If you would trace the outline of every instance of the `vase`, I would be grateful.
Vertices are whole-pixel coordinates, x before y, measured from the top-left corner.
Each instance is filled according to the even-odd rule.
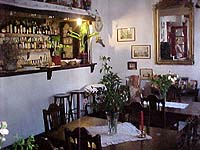
[[[119,112],[106,112],[107,119],[108,123],[108,135],[113,135],[117,133],[117,125],[119,114]]]

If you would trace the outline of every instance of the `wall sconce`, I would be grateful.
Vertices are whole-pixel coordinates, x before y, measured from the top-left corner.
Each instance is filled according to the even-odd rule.
[[[200,8],[200,0],[197,0],[195,7],[198,8]]]
[[[81,18],[77,18],[77,24],[78,26],[82,25],[82,19]]]

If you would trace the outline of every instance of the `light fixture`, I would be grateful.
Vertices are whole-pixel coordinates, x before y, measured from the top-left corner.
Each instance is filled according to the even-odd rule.
[[[64,18],[64,21],[69,21],[70,19],[71,18],[68,17]]]
[[[81,18],[77,18],[77,24],[78,26],[82,25],[82,19]]]

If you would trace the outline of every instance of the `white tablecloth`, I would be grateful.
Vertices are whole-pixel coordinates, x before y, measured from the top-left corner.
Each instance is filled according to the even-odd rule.
[[[166,100],[165,104],[165,107],[171,108],[175,108],[184,109],[190,104],[176,102],[168,102]],[[148,103],[147,105],[147,102],[144,101],[144,107],[147,107]],[[162,104],[160,104],[160,107],[162,107]]]
[[[165,107],[173,108],[177,108],[184,109],[190,104],[183,103],[173,102],[165,102]]]
[[[126,122],[124,123],[122,123],[118,124],[117,129],[117,134],[113,135],[112,136],[107,134],[108,130],[108,126],[100,126],[88,127],[86,128],[93,136],[97,134],[100,134],[101,138],[101,141],[102,147],[107,147],[105,146],[116,144],[125,142],[130,141],[136,141],[143,140],[152,139],[152,137],[148,135],[144,138],[138,138],[139,133],[140,135],[140,130],[139,130],[134,126],[130,123]]]

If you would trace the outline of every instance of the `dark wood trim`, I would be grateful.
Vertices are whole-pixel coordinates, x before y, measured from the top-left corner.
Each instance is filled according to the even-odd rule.
[[[60,67],[48,68],[41,68],[38,70],[26,70],[18,71],[20,70],[12,71],[0,71],[0,77],[7,77],[21,75],[31,74],[36,73],[47,72],[47,79],[50,80],[52,76],[52,72],[55,71],[63,70],[72,69],[86,67],[91,67],[91,74],[94,70],[94,66],[98,63],[92,63],[90,64],[83,64],[71,66]]]

